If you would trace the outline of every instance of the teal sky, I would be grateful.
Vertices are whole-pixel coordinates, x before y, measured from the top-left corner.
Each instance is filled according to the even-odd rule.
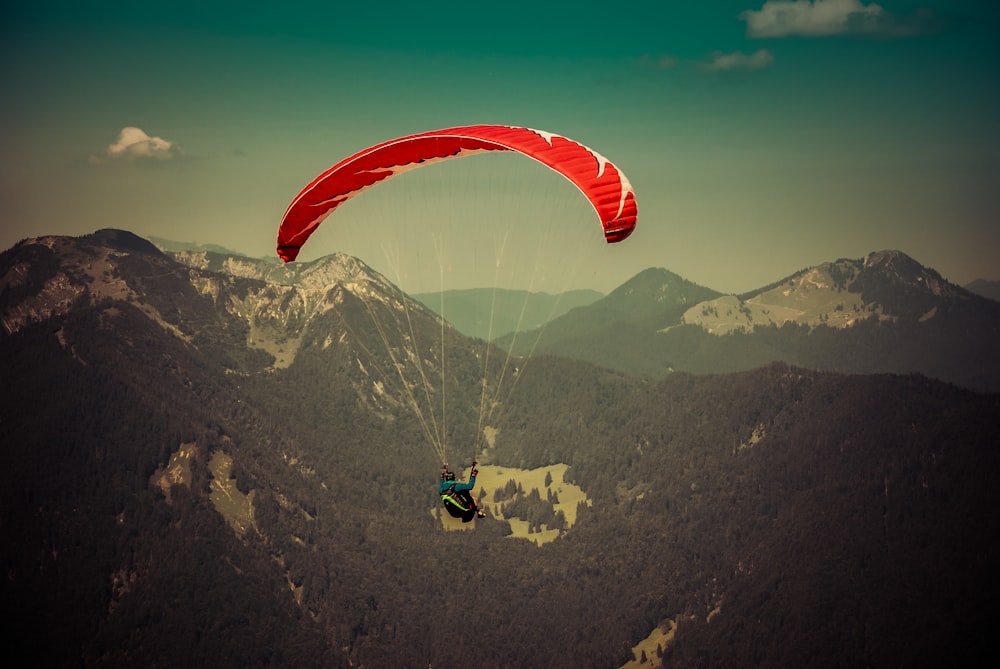
[[[0,248],[28,236],[87,233],[102,227],[121,227],[145,236],[221,244],[250,255],[270,255],[283,210],[301,187],[340,158],[394,136],[471,123],[523,125],[563,134],[598,150],[626,171],[637,193],[639,220],[636,233],[622,245],[606,246],[597,228],[558,239],[557,247],[587,249],[576,254],[578,284],[607,292],[648,266],[664,267],[718,291],[737,292],[762,286],[811,264],[897,247],[956,283],[1000,276],[1000,6],[992,0],[854,0],[631,2],[370,2],[180,2],[7,3],[0,11],[0,222]],[[422,205],[432,174],[383,193],[373,190],[343,209],[343,236],[327,221],[301,256],[306,259],[344,248],[386,271],[361,248],[376,237],[381,251],[406,256],[415,240],[369,224],[372,209],[394,202],[382,216],[413,215],[416,227],[435,224],[434,208]],[[477,156],[462,173],[481,173],[515,193],[530,189],[519,206],[564,190],[557,175],[506,161],[496,168],[479,166]],[[441,174],[454,193],[479,192],[475,181],[459,183],[453,172]],[[447,232],[453,258],[478,254]],[[432,288],[414,275],[407,290]],[[515,175],[501,180],[492,169]]]

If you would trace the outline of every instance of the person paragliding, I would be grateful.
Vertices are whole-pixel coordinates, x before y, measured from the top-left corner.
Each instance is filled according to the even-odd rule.
[[[439,162],[492,152],[514,152],[542,164],[571,182],[593,207],[607,244],[616,244],[628,238],[635,229],[638,214],[635,192],[626,175],[613,163],[596,151],[576,141],[552,132],[516,126],[481,124],[434,130],[383,141],[343,159],[316,177],[297,194],[288,206],[277,229],[276,252],[284,263],[295,262],[303,246],[324,220],[347,201],[403,173]],[[459,483],[445,463],[439,490],[444,506],[451,515],[469,523],[475,516],[486,517],[471,495],[478,471],[473,461],[469,483]],[[411,383],[404,377],[405,360],[398,360],[376,315],[376,309],[368,307],[401,380],[400,392],[408,396],[410,406],[423,426],[426,438],[438,461],[447,463],[447,448],[433,413],[425,421],[424,410],[410,392]],[[422,356],[414,355],[429,403],[432,393],[420,363]],[[480,426],[485,425],[486,387],[486,366],[484,370],[483,396],[480,405]],[[444,412],[444,351],[442,334],[441,368],[442,372],[442,420]],[[410,324],[410,341],[416,339]]]
[[[440,479],[439,492],[444,506],[452,517],[461,518],[463,523],[469,522],[475,517],[484,518],[485,514],[478,506],[471,494],[478,474],[477,463],[473,461],[469,483],[457,483],[455,474],[449,470],[447,463],[443,467]]]

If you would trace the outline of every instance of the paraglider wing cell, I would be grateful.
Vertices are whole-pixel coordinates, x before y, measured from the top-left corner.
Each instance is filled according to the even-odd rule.
[[[610,243],[621,241],[630,235],[635,226],[637,211],[634,193],[628,179],[611,162],[596,152],[570,139],[550,133],[526,128],[491,125],[478,125],[435,131],[394,139],[366,149],[338,163],[312,181],[293,200],[286,211],[279,228],[277,243],[278,255],[286,262],[293,261],[302,246],[323,220],[345,201],[395,175],[428,164],[489,151],[514,151],[534,159],[561,174],[575,185],[592,204],[603,226],[606,240]]]

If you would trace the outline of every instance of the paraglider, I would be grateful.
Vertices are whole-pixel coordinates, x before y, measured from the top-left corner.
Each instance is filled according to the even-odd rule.
[[[461,518],[463,523],[469,523],[474,517],[484,518],[485,514],[478,506],[471,494],[476,482],[476,478],[478,474],[477,463],[473,462],[469,483],[457,483],[455,474],[449,470],[447,463],[444,464],[440,478],[439,491],[443,505],[450,515],[456,518]]]
[[[628,179],[614,164],[597,152],[575,141],[553,133],[528,128],[496,125],[472,125],[422,133],[393,139],[370,147],[342,160],[318,176],[297,194],[284,213],[277,235],[277,253],[285,263],[294,261],[305,243],[323,221],[345,202],[395,176],[429,164],[490,152],[514,152],[535,160],[566,178],[589,202],[596,213],[607,243],[619,243],[632,233],[636,224],[637,210],[635,195]],[[442,502],[449,514],[466,522],[484,515],[471,495],[477,473],[474,461],[469,483],[456,483],[454,474],[448,470],[443,426],[439,431],[431,413],[431,421],[424,420],[424,411],[410,389],[413,385],[403,377],[404,359],[396,357],[380,323],[375,323],[392,360],[391,368],[400,376],[400,391],[423,427],[432,448],[444,464],[439,487]],[[500,402],[487,397],[486,376],[492,344],[486,347],[479,430],[485,425],[484,420]],[[422,368],[421,356],[413,356],[413,360],[429,400],[428,379]],[[445,392],[441,391],[441,411],[444,416]],[[504,378],[502,371],[498,376],[497,395]],[[442,351],[440,366],[443,386],[444,355]],[[368,309],[374,321],[378,318],[374,309]],[[478,459],[480,440],[476,438],[476,455]],[[410,341],[416,340],[411,324]],[[445,334],[442,321],[442,349]],[[504,370],[511,357],[509,350]]]
[[[284,214],[278,233],[277,252],[285,263],[295,260],[302,246],[323,220],[348,199],[398,174],[433,163],[491,151],[510,151],[523,154],[547,166],[571,181],[591,203],[601,221],[607,243],[621,242],[633,232],[637,215],[635,196],[629,181],[619,169],[600,154],[570,139],[551,133],[527,128],[493,125],[473,125],[429,132],[393,139],[363,150],[341,161],[317,177],[294,198]]]

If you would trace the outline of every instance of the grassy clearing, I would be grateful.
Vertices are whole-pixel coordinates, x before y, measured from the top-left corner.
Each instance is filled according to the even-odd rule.
[[[181,443],[178,450],[172,454],[169,463],[165,468],[161,468],[154,472],[151,482],[159,488],[169,503],[171,500],[171,486],[176,485],[184,485],[190,488],[192,477],[191,462],[196,452],[196,443]]]
[[[301,337],[289,337],[272,326],[259,324],[251,319],[247,342],[248,347],[262,350],[272,355],[275,359],[273,367],[277,369],[288,368],[294,360],[301,342]]]
[[[675,621],[668,621],[665,628],[655,627],[648,637],[632,648],[634,659],[621,666],[619,669],[640,669],[644,667],[654,667],[660,665],[660,658],[658,653],[665,650],[674,637],[677,625]]]
[[[209,468],[212,475],[210,498],[216,509],[241,537],[249,528],[254,526],[253,507],[253,490],[247,496],[238,490],[235,478],[231,477],[232,458],[219,449],[213,453],[209,464]]]
[[[546,499],[550,490],[558,496],[559,502],[553,505],[556,511],[562,511],[566,519],[567,527],[572,527],[576,520],[577,505],[581,502],[591,504],[585,492],[577,486],[564,480],[568,465],[561,463],[529,470],[491,465],[484,465],[479,468],[474,495],[478,500],[482,494],[482,506],[492,517],[506,520],[510,523],[513,537],[529,539],[539,545],[553,541],[561,534],[555,529],[529,533],[529,524],[526,519],[504,518],[500,511],[499,504],[492,504],[493,492],[506,486],[511,479],[523,488],[525,494],[529,494],[532,489],[538,489],[542,499]],[[472,522],[465,524],[443,512],[440,516],[445,529],[472,529],[476,522],[490,522],[489,520]],[[470,473],[467,468],[460,477],[467,481]],[[546,487],[545,482],[550,475],[551,483]]]

